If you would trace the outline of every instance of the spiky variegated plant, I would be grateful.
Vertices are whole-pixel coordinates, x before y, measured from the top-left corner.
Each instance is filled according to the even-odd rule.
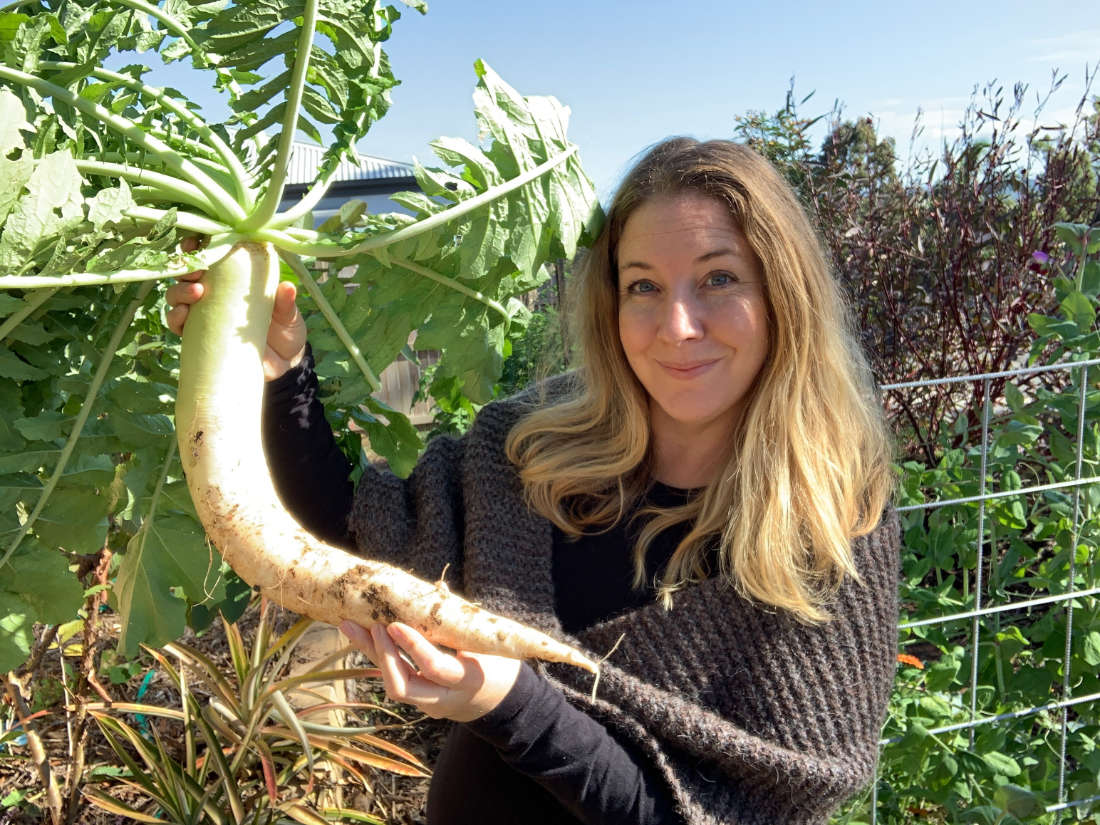
[[[388,91],[395,83],[381,47],[399,13],[372,0],[247,0],[193,4],[179,0],[31,0],[6,6],[0,17],[0,510],[0,670],[20,663],[29,649],[31,623],[68,620],[80,601],[80,588],[68,569],[74,554],[96,553],[106,542],[126,547],[115,588],[128,650],[180,634],[188,608],[196,620],[231,597],[183,490],[180,457],[200,514],[217,548],[276,599],[317,616],[318,593],[290,587],[302,542],[317,547],[276,505],[258,443],[259,366],[274,284],[281,271],[304,286],[312,342],[334,419],[356,422],[398,470],[408,468],[421,444],[406,420],[371,397],[379,373],[418,331],[417,347],[442,352],[435,383],[484,402],[525,313],[515,296],[535,286],[542,261],[573,252],[596,214],[593,190],[565,133],[568,111],[551,98],[523,98],[479,62],[475,106],[483,147],[450,138],[433,144],[446,169],[415,168],[421,191],[394,198],[415,214],[370,215],[353,203],[316,230],[308,220],[340,162],[389,106]],[[119,66],[121,52],[136,51],[171,62],[187,59],[224,94],[233,113],[227,123],[210,124],[176,91],[148,86],[143,65]],[[192,314],[184,343],[175,421],[172,412],[177,356],[162,334],[157,283],[197,268],[209,269],[209,293]],[[298,130],[319,140],[326,125],[331,134],[319,177],[298,204],[280,213],[292,140]],[[256,578],[246,546],[284,553],[285,562]],[[316,282],[308,260],[325,259],[350,277]],[[360,559],[343,559],[322,588],[363,572]],[[184,254],[178,243],[188,233],[207,239],[200,251]],[[319,618],[334,620],[341,610],[329,603]],[[438,640],[466,647],[462,639],[437,632]]]

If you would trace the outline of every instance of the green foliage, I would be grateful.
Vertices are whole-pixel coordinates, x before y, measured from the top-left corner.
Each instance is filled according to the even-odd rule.
[[[208,268],[238,242],[269,242],[279,250],[286,275],[300,284],[327,410],[357,459],[358,436],[344,436],[354,422],[398,473],[408,472],[423,444],[405,417],[373,398],[379,372],[401,352],[415,329],[422,346],[441,352],[432,392],[469,408],[490,398],[514,339],[523,334],[529,312],[516,298],[536,284],[543,261],[572,256],[600,219],[593,189],[566,134],[568,110],[552,98],[523,97],[479,61],[474,105],[482,143],[443,138],[434,144],[441,166],[416,168],[421,191],[396,198],[416,214],[372,215],[353,202],[316,230],[308,219],[337,166],[388,107],[394,80],[383,47],[400,13],[376,0],[244,0],[232,4],[134,0],[28,0],[0,11],[0,402],[0,653],[0,671],[15,667],[27,657],[33,623],[68,621],[80,605],[81,588],[69,571],[106,545],[121,556],[110,599],[123,618],[122,653],[176,639],[188,624],[203,628],[220,611],[238,614],[246,591],[207,544],[185,491],[173,433],[178,344],[164,333],[157,283],[180,273]],[[176,90],[152,88],[143,80],[148,64],[106,69],[117,54],[130,52],[204,73],[229,104],[229,120],[212,124]],[[292,139],[299,130],[314,137],[332,130],[318,179],[297,206],[278,214]],[[196,252],[181,252],[180,239],[197,234],[205,239]],[[326,258],[340,277],[314,277]]]
[[[293,652],[312,622],[303,618],[276,638],[265,606],[250,650],[236,625],[223,623],[233,666],[229,675],[211,659],[183,643],[170,644],[161,652],[149,650],[180,700],[178,709],[149,704],[116,703],[110,708],[97,704],[88,708],[124,770],[98,774],[98,787],[84,789],[85,796],[98,808],[136,821],[177,823],[247,823],[251,825],[343,821],[345,813],[359,821],[381,823],[374,817],[325,807],[312,798],[314,781],[327,770],[338,769],[370,791],[370,769],[410,776],[426,776],[426,769],[413,755],[375,735],[376,728],[359,717],[364,706],[331,702],[320,709],[329,714],[340,712],[348,718],[339,727],[310,719],[317,712],[292,708],[288,695],[340,679],[366,677],[376,672],[333,668],[333,663],[346,649],[292,676],[288,670]],[[124,791],[125,802],[107,792],[113,789]]]
[[[800,195],[805,196],[811,170],[809,161],[813,153],[813,140],[811,136],[814,128],[826,115],[807,117],[799,113],[798,107],[806,104],[813,96],[812,92],[796,101],[793,78],[783,106],[774,113],[751,111],[735,117],[735,134],[737,139],[751,146],[771,162],[788,180]],[[839,117],[839,112],[834,109],[833,118]]]
[[[975,663],[972,617],[911,627],[900,632],[903,660],[887,720],[878,787],[878,822],[1053,823],[1057,819],[1045,809],[1058,800],[1062,712],[1056,709],[1034,711],[1054,702],[1100,693],[1100,598],[1094,594],[1072,600],[1072,626],[1065,601],[1017,608],[980,617]],[[934,466],[908,460],[900,468],[900,506],[999,493],[981,509],[975,501],[902,513],[903,546],[901,595],[903,624],[971,611],[980,607],[1001,606],[1100,586],[1100,488],[1095,484],[1013,495],[1011,491],[1100,475],[1100,373],[1078,369],[1021,377],[1004,388],[1005,404],[992,407],[983,480],[980,434],[968,439],[965,414],[958,415],[959,429],[946,432]],[[1032,315],[1036,357],[1053,353],[1061,360],[1079,361],[1100,356],[1100,342],[1095,333],[1096,288],[1082,293],[1083,274],[1097,261],[1091,242],[1100,232],[1085,226],[1064,226],[1059,231],[1077,253],[1052,266],[1059,308],[1053,316]],[[1071,706],[1066,713],[1066,787],[1070,800],[1096,795],[1100,773],[1100,727],[1094,701]],[[975,727],[933,731],[970,722],[972,710],[978,719],[1009,714],[1007,719]],[[866,799],[848,813],[867,821]],[[1095,807],[1085,804],[1069,813],[1085,819]],[[961,446],[950,446],[960,433],[966,439]],[[977,693],[971,693],[972,673],[976,675]],[[983,540],[979,565],[979,524]],[[1082,451],[1078,465],[1079,426]]]
[[[524,336],[514,343],[512,354],[505,363],[500,382],[501,395],[509,395],[527,388],[539,380],[563,372],[567,367],[561,335],[559,312],[552,307],[533,314]]]
[[[535,291],[524,297],[532,302],[533,308],[522,329],[522,333],[510,342],[510,352],[504,360],[499,380],[493,389],[493,397],[507,397],[527,389],[538,381],[565,371],[569,366],[564,343],[561,310],[552,303],[546,303],[544,298],[549,297],[558,300],[557,289],[550,289],[550,280],[546,277]],[[453,378],[438,378],[434,365],[424,371],[417,398],[427,397],[429,388],[434,404],[432,427],[427,436],[428,440],[440,434],[458,435],[464,433],[472,424],[481,405],[473,402],[461,390],[461,385]]]

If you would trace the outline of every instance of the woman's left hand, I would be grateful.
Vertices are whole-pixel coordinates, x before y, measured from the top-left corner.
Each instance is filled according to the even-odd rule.
[[[521,664],[519,660],[498,656],[460,651],[452,655],[440,650],[412,627],[400,623],[374,624],[367,628],[349,621],[340,623],[340,630],[379,667],[387,695],[393,700],[413,705],[430,717],[466,722],[479,718],[498,706],[515,683]],[[409,656],[416,668],[410,666],[398,653],[398,648]]]

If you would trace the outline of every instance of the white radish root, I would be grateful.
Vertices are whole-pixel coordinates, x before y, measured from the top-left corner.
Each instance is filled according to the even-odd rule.
[[[460,650],[568,663],[596,673],[598,665],[577,650],[525,625],[489,612],[453,594],[437,584],[426,582],[390,565],[361,558],[320,541],[303,529],[284,509],[274,489],[263,453],[259,422],[263,392],[262,358],[278,272],[277,256],[268,244],[242,243],[209,271],[203,300],[192,306],[184,333],[176,421],[181,457],[192,498],[208,536],[237,575],[282,606],[332,625],[348,619],[362,623],[400,621],[415,628],[433,642]]]

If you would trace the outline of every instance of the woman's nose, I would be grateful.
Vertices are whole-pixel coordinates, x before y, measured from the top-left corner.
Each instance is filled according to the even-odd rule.
[[[703,325],[701,309],[692,298],[674,298],[668,302],[662,324],[662,332],[667,339],[675,343],[687,340],[697,339],[703,336]]]

